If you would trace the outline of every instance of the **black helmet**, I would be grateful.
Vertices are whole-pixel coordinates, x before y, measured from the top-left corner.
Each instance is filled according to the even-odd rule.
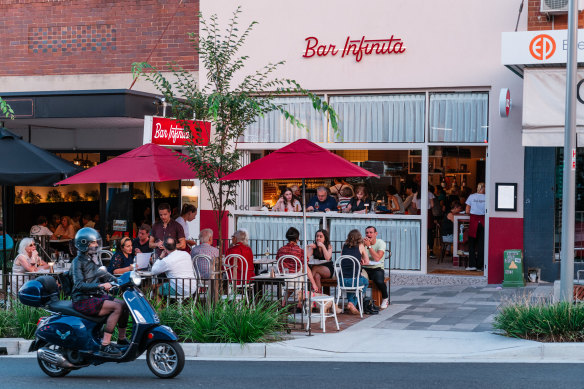
[[[94,229],[89,227],[84,227],[79,230],[76,234],[75,239],[75,246],[80,252],[85,253],[89,251],[89,244],[94,241],[98,243],[98,251],[102,246],[102,242],[100,234]]]

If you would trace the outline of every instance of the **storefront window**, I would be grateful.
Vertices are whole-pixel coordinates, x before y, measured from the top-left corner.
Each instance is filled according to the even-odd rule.
[[[424,142],[425,98],[425,94],[394,94],[388,95],[342,96],[333,96],[329,99],[331,105],[337,113],[339,118],[339,136],[333,141],[340,142],[382,142],[386,143],[397,142]]]
[[[488,93],[432,93],[430,96],[430,110],[429,114],[430,138],[430,142],[467,143],[486,143],[488,140]]]
[[[315,142],[327,142],[326,132],[327,124],[326,116],[320,112],[315,110],[310,99],[303,97],[282,97],[273,99],[273,104],[280,105],[306,126],[304,128],[298,127],[289,120],[285,118],[279,110],[272,111],[266,114],[262,117],[258,117],[256,122],[248,127],[243,136],[243,142],[266,143],[288,143],[296,140],[300,138],[305,138]]]

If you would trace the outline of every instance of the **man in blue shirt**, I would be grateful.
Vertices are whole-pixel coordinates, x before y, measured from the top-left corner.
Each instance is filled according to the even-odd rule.
[[[310,199],[307,205],[306,211],[311,212],[315,212],[336,211],[337,207],[337,202],[332,196],[328,195],[328,190],[325,186],[321,186],[317,188],[317,195]]]
[[[4,266],[3,265],[4,259],[4,246],[3,229],[3,225],[0,221],[0,267]],[[7,233],[6,235],[6,252],[9,256],[10,251],[13,248],[14,244],[13,240]]]

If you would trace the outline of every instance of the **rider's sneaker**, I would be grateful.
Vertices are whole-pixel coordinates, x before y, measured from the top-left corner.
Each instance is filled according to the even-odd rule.
[[[122,352],[116,347],[110,343],[111,344],[105,345],[101,344],[100,347],[100,352],[105,354],[109,354],[111,356],[121,356]]]
[[[125,339],[118,339],[116,343],[119,346],[128,346],[130,343],[127,338],[123,338]]]

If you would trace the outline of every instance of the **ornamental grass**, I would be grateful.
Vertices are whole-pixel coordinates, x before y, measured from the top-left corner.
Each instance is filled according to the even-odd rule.
[[[535,300],[527,296],[517,298],[506,301],[499,307],[499,312],[494,320],[494,328],[501,331],[503,335],[511,337],[544,342],[584,342],[584,304],[564,302],[551,303],[543,299]]]

